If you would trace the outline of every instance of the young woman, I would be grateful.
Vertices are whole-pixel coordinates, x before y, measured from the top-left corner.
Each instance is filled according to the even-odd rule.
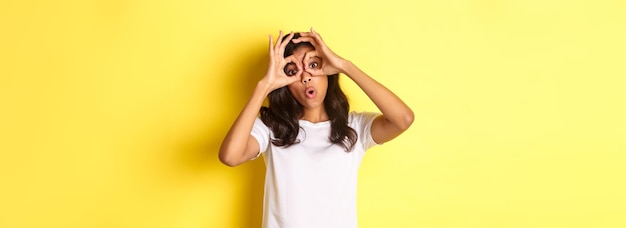
[[[219,158],[227,166],[236,166],[264,154],[266,168],[263,227],[293,227],[297,228],[314,227],[357,227],[356,206],[356,197],[358,168],[367,149],[374,145],[384,143],[398,136],[412,124],[414,116],[412,110],[398,97],[358,68],[351,62],[340,57],[328,48],[318,33],[311,28],[310,32],[291,33],[274,43],[271,34],[269,43],[270,63],[266,75],[258,83],[251,97],[227,134],[220,149]],[[383,114],[349,112],[348,102],[338,83],[339,73],[345,75],[357,84],[377,106]],[[270,107],[261,107],[267,96]]]

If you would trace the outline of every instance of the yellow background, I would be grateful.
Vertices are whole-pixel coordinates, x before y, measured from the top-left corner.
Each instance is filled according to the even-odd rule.
[[[515,0],[415,1],[250,1],[146,0],[26,1],[4,0],[0,4],[0,227],[259,227],[261,219],[264,164],[260,159],[232,169],[218,162],[217,151],[226,132],[266,68],[268,34],[277,34],[278,29],[302,31],[314,26],[334,51],[351,60],[402,98],[417,114],[412,128],[395,140],[369,151],[361,167],[358,194],[359,227],[626,227],[626,91],[626,3],[622,1]],[[376,111],[375,107],[347,77],[341,79],[355,111]]]

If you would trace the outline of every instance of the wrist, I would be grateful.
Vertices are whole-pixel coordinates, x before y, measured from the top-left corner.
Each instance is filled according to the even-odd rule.
[[[352,61],[351,63],[350,61],[345,59],[341,59],[341,62],[339,66],[339,73],[346,74],[347,76],[349,69],[350,71],[350,65],[352,65]]]
[[[265,96],[269,95],[269,93],[273,91],[273,90],[270,83],[269,83],[265,80],[262,79],[257,83],[256,90],[263,93]]]
[[[351,61],[343,59],[341,63],[340,70],[339,68],[340,73],[341,73],[348,76],[350,75],[350,71],[351,72],[354,65]]]

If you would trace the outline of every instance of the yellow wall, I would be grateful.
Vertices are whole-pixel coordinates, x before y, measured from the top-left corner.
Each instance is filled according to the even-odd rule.
[[[349,59],[401,96],[417,114],[413,127],[396,140],[371,150],[362,164],[358,196],[359,222],[362,227],[626,227],[626,120],[626,41],[626,4],[622,1],[569,1],[565,0],[373,1],[222,1],[174,0],[6,1],[0,2],[0,227],[256,227],[260,224],[264,164],[259,160],[232,169],[219,164],[216,155],[221,139],[247,99],[255,83],[265,72],[267,34],[276,34],[279,29],[303,31],[313,25],[336,52]],[[376,110],[374,105],[346,78],[342,78],[354,110]]]

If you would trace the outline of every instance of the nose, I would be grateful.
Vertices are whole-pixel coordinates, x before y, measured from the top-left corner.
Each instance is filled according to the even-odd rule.
[[[305,84],[306,84],[311,81],[312,77],[312,75],[311,74],[307,72],[303,72],[302,75],[302,83]]]

